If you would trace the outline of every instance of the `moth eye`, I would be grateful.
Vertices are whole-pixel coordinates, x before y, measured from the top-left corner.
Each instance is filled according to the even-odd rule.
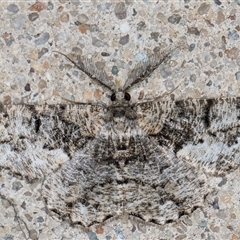
[[[126,101],[130,101],[131,97],[129,93],[125,93],[124,96],[124,98]]]
[[[116,94],[114,92],[111,96],[111,101],[116,101]]]

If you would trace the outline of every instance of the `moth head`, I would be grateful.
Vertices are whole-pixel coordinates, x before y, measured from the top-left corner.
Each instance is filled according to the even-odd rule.
[[[111,99],[112,102],[117,104],[120,103],[129,103],[129,102],[131,99],[131,95],[127,92],[121,91],[117,91],[119,92],[113,92],[110,99]]]

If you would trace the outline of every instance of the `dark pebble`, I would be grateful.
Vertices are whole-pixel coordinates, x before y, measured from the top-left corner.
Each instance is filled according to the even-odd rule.
[[[104,57],[110,56],[110,54],[106,52],[102,52],[101,55]]]
[[[178,24],[180,22],[181,18],[182,17],[178,14],[174,14],[168,18],[168,22],[174,24]]]
[[[137,10],[136,12],[135,8],[133,8],[133,14],[131,15],[136,16],[137,14]]]
[[[194,34],[198,36],[199,34],[200,36],[200,32],[197,27],[188,27],[188,31],[186,31],[190,34]]]
[[[121,20],[126,18],[127,14],[127,11],[124,3],[122,2],[118,3],[117,3],[114,10],[116,17]]]
[[[222,177],[222,181],[217,185],[220,187],[226,184],[227,182],[227,178],[226,177]]]
[[[51,2],[48,2],[47,9],[48,10],[53,10],[54,6]]]
[[[210,80],[207,84],[207,86],[211,86],[212,85],[212,81]]]
[[[194,50],[195,48],[195,44],[193,43],[189,46],[189,50],[190,52]]]
[[[24,91],[31,91],[30,84],[28,83],[26,84],[24,89],[26,90]]]
[[[12,190],[18,191],[19,190],[24,186],[20,183],[22,182],[16,181],[14,182],[13,182],[12,186]]]
[[[37,218],[37,222],[44,222],[44,220],[42,216],[41,216]]]
[[[212,204],[213,208],[219,210],[219,207],[218,198],[215,198]]]
[[[140,30],[144,30],[146,27],[146,23],[144,21],[140,21],[137,25],[137,30],[139,31]]]
[[[119,71],[117,67],[118,66],[113,66],[112,69],[112,73],[113,75],[117,75],[117,74]]]
[[[44,54],[48,52],[48,49],[46,48],[42,48],[40,52],[38,52],[38,59],[40,59]]]
[[[210,46],[210,44],[211,43],[207,42],[203,45],[206,47]]]
[[[151,34],[151,38],[155,40],[157,42],[158,41],[159,33],[157,32],[152,32]]]
[[[18,6],[15,4],[11,4],[7,6],[7,10],[10,12],[15,13],[17,13],[19,10]]]
[[[218,0],[214,0],[215,4],[220,5],[222,4],[222,2]]]
[[[127,44],[129,41],[129,34],[126,35],[120,38],[119,43],[123,45]]]

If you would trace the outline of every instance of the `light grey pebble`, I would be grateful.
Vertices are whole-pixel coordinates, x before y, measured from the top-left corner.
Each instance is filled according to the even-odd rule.
[[[14,240],[14,236],[8,234],[4,236],[3,239],[4,240]]]
[[[207,226],[207,221],[205,220],[201,220],[200,225],[201,228],[206,228]]]
[[[115,232],[117,236],[120,240],[124,240],[125,238],[124,233],[123,233],[121,228],[118,224],[115,228]]]
[[[172,73],[169,68],[166,67],[162,65],[161,67],[160,65],[160,73],[163,78],[167,78],[167,77],[171,76]]]
[[[104,11],[109,9],[111,5],[110,3],[102,3],[104,4],[99,4],[97,7],[98,10],[100,11]]]
[[[111,236],[106,236],[106,240],[111,240],[112,239]]]
[[[195,76],[197,75],[193,74],[190,76],[190,81],[195,82],[197,77]]]
[[[53,3],[49,2],[48,1],[47,10],[53,10],[54,6]]]
[[[208,12],[210,8],[210,4],[208,4],[204,2],[203,2],[198,9],[198,13],[199,15],[203,15],[207,13]]]
[[[138,62],[146,62],[148,59],[148,57],[146,53],[136,53],[138,54],[134,55],[134,60]]]
[[[106,45],[100,40],[94,37],[92,39],[92,45],[98,47],[102,47]]]
[[[78,15],[78,21],[81,23],[85,23],[89,20],[87,16],[85,14],[82,14]]]
[[[19,7],[15,4],[11,4],[7,6],[7,9],[9,12],[16,13],[19,11]]]
[[[41,35],[38,39],[34,41],[36,45],[43,45],[44,44],[49,40],[50,36],[48,32],[46,32],[42,34]]]
[[[35,12],[31,13],[28,15],[28,17],[30,21],[34,21],[39,18],[39,14]]]
[[[117,3],[114,9],[114,12],[117,18],[121,20],[125,19],[127,15],[127,11],[124,3],[122,2],[118,3]]]
[[[126,35],[120,38],[119,43],[123,45],[127,44],[129,41],[129,34]]]
[[[20,183],[22,182],[16,181],[12,183],[12,190],[17,191],[19,190],[24,186]]]
[[[239,71],[235,73],[236,80],[240,80],[240,71]]]
[[[228,34],[228,39],[233,40],[238,40],[239,39],[239,35],[236,30],[232,30],[234,31],[230,31]]]
[[[90,231],[86,234],[88,234],[88,238],[91,240],[98,240],[98,238],[95,232]]]
[[[14,39],[11,34],[9,37],[5,38],[4,39],[7,46],[11,46],[11,45],[14,41]]]
[[[19,30],[24,27],[25,22],[26,18],[25,20],[25,15],[20,15],[18,16],[12,20],[12,25],[14,29]]]
[[[180,22],[181,18],[182,17],[178,14],[174,14],[168,18],[168,22],[174,24],[178,24]]]
[[[173,80],[167,80],[169,81],[165,81],[164,84],[167,91],[170,91],[174,89],[174,85],[172,81]]]

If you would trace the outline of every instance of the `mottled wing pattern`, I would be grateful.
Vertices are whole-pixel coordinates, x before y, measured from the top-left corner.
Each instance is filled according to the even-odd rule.
[[[30,179],[37,178],[50,173],[71,157],[77,149],[83,148],[87,142],[95,136],[101,127],[103,122],[103,113],[104,109],[100,106],[94,105],[73,105],[44,105],[40,106],[28,105],[1,106],[0,115],[0,166],[9,168],[13,172],[20,174]]]
[[[193,99],[176,101],[154,102],[144,103],[138,105],[138,119],[139,125],[146,135],[154,136],[158,139],[159,145],[171,149],[179,159],[188,163],[192,166],[210,173],[217,174],[237,167],[239,163],[240,151],[240,97],[235,98],[217,99]]]

